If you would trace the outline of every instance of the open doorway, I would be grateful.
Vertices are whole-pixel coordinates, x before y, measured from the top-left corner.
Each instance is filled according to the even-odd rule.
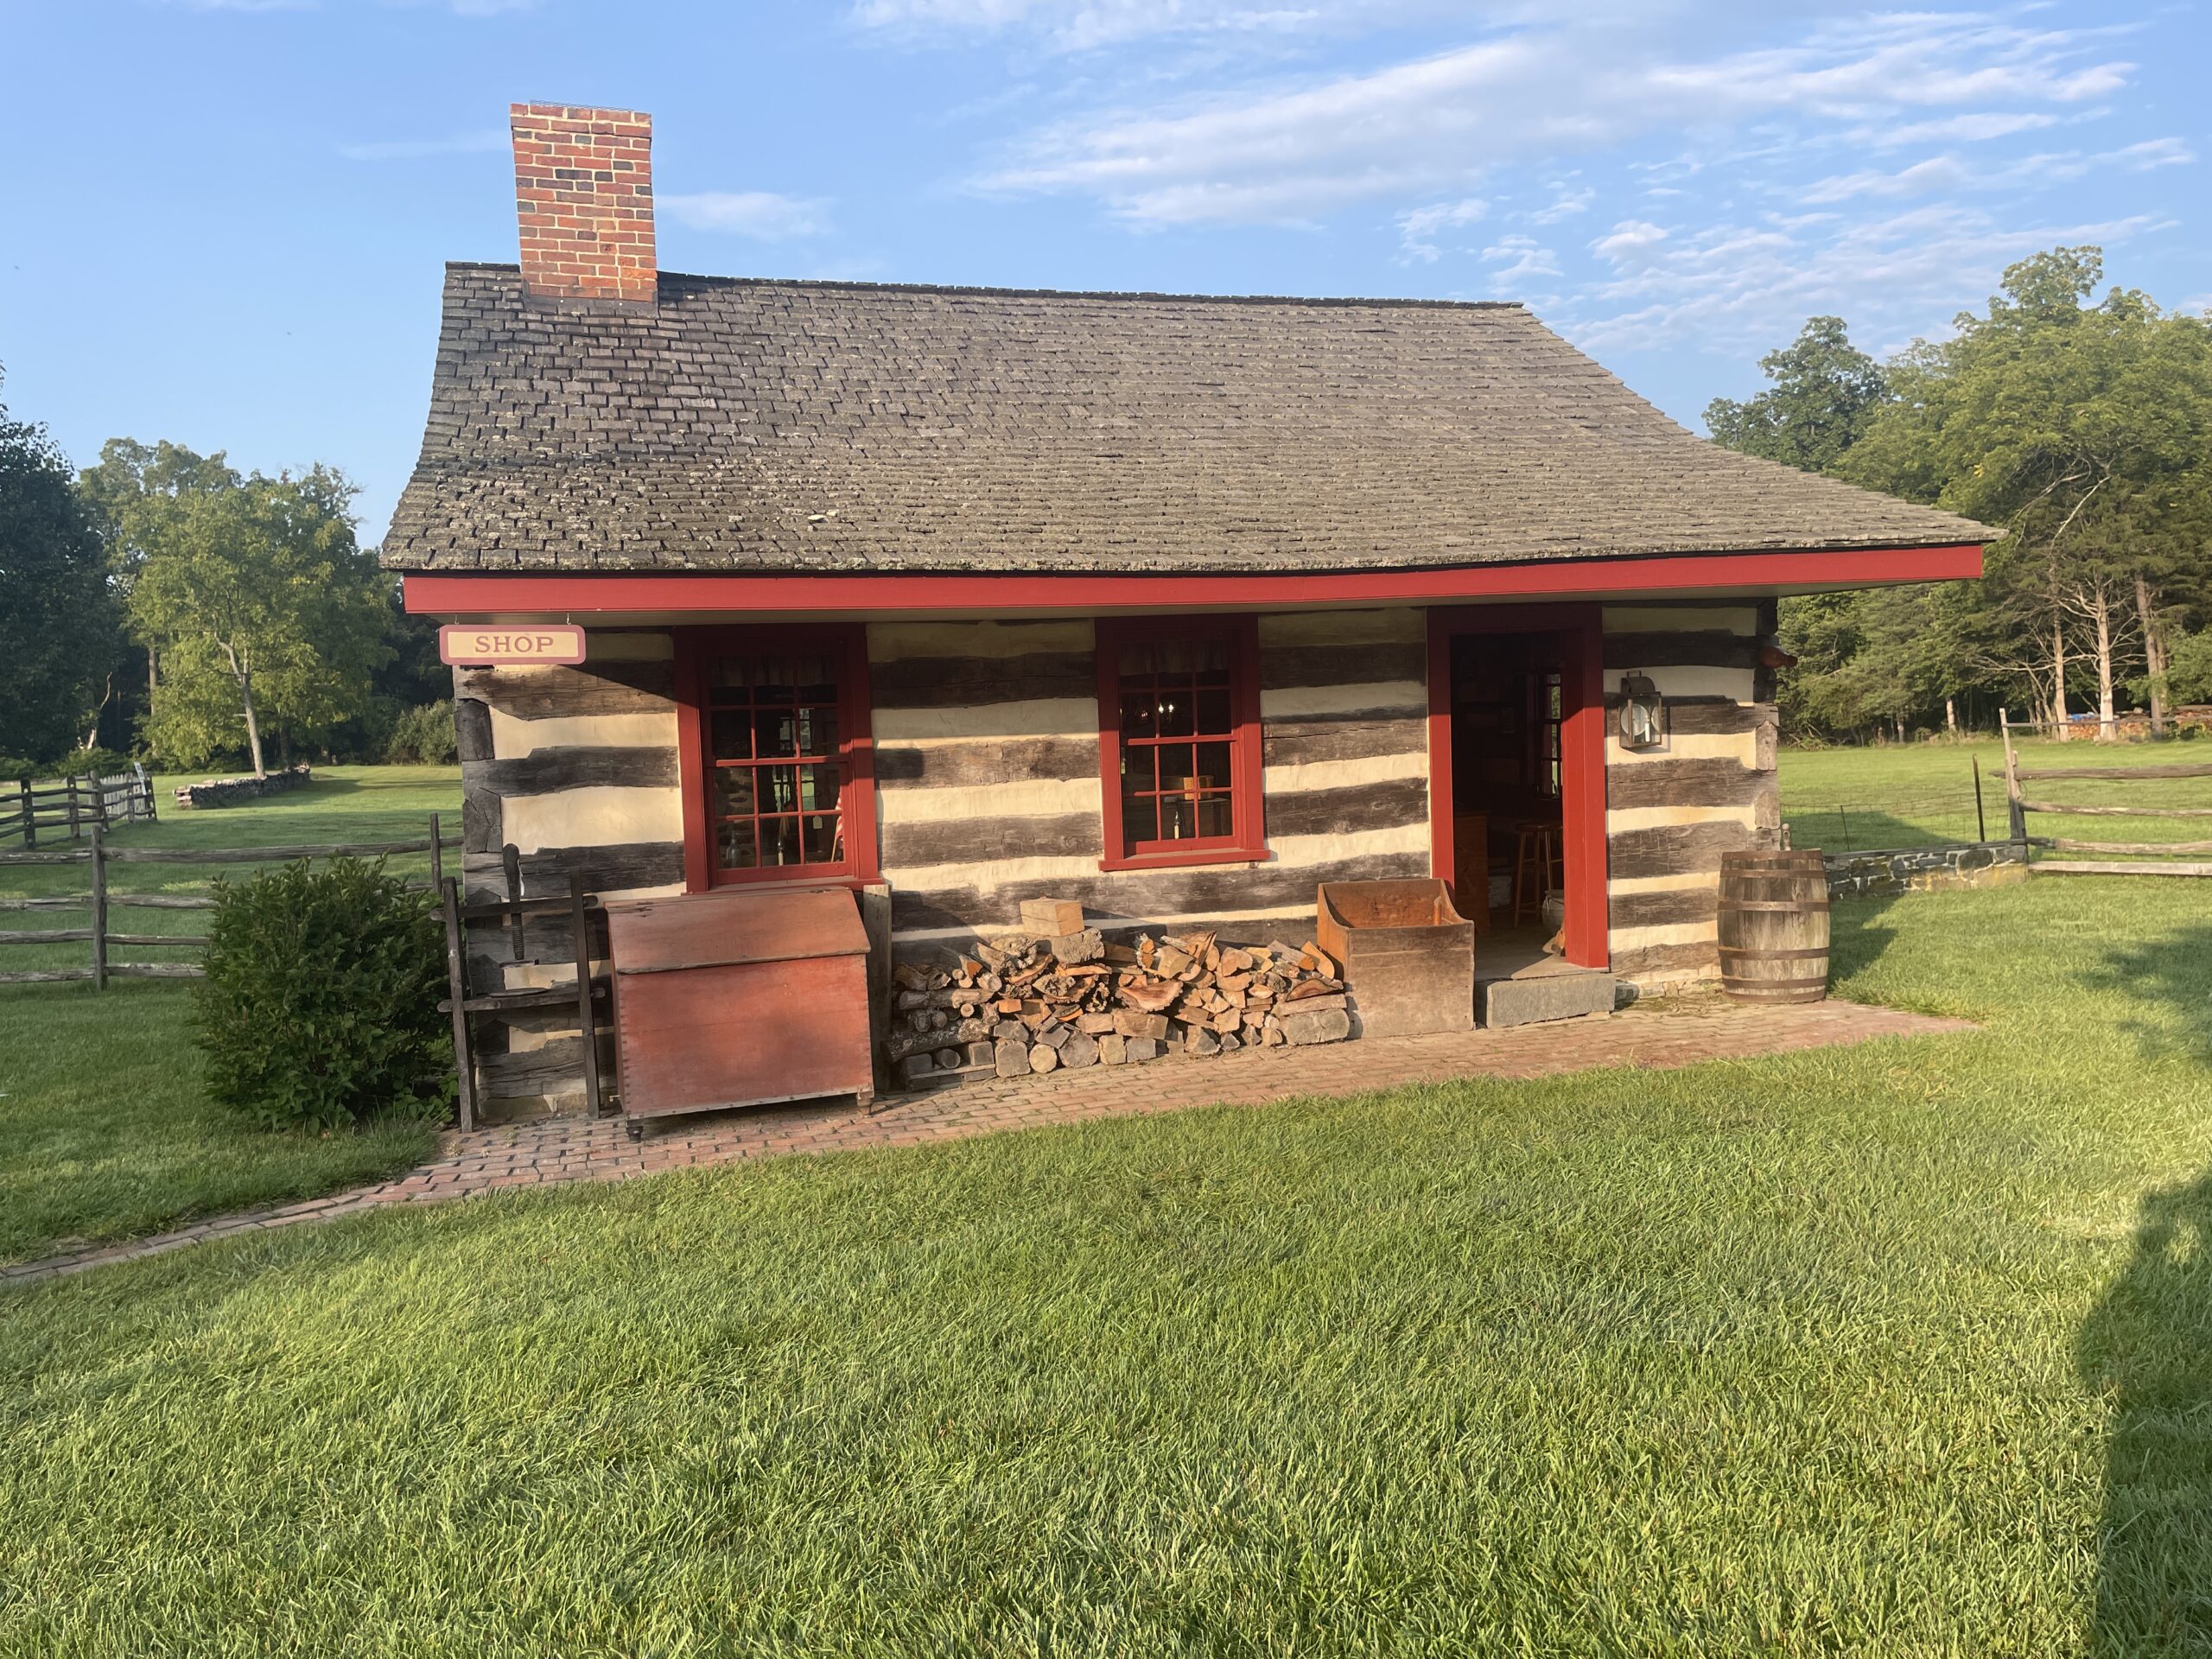
[[[1478,978],[1573,968],[1603,969],[1606,965],[1604,722],[1599,612],[1595,606],[1544,606],[1432,610],[1429,658],[1432,849],[1434,872],[1451,882],[1459,909],[1478,925]]]

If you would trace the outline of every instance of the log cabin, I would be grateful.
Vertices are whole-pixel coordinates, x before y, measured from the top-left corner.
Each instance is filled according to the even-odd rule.
[[[1025,899],[1075,899],[1105,929],[1205,927],[1236,940],[1309,938],[1320,881],[1440,876],[1506,974],[1539,963],[1647,992],[1714,976],[1717,870],[1724,852],[1777,846],[1776,613],[1783,594],[1977,576],[1989,530],[1959,518],[1726,451],[1689,434],[1516,303],[1034,291],[676,275],[656,267],[648,118],[613,109],[514,105],[519,264],[448,265],[423,447],[383,548],[411,610],[455,626],[582,628],[582,661],[455,666],[469,880],[495,887],[503,846],[518,849],[524,886],[558,892],[573,869],[610,898],[789,882],[849,886],[893,956],[921,957],[1014,925]],[[563,1096],[559,1019],[486,1061],[491,1096]],[[504,930],[475,944],[513,985],[557,982],[567,944],[515,952]]]

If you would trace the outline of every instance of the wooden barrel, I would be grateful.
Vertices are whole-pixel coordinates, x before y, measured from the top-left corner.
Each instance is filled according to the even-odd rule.
[[[1718,939],[1723,989],[1732,999],[1757,1004],[1816,1002],[1826,995],[1830,940],[1830,908],[1822,855],[1816,849],[1771,853],[1727,853],[1723,855],[1719,900]]]

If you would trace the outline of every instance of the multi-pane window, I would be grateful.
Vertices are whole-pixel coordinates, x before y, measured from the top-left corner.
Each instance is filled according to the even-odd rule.
[[[1539,792],[1554,800],[1561,797],[1563,694],[1561,674],[1554,671],[1535,677],[1537,717],[1534,727],[1540,746],[1535,769]]]
[[[705,664],[702,718],[706,742],[709,831],[715,872],[734,874],[785,868],[841,867],[847,862],[842,803],[847,779],[840,745],[842,652],[715,652]]]
[[[1148,625],[1131,622],[1101,627],[1102,713],[1111,735],[1108,802],[1109,861],[1216,854],[1257,842],[1257,727],[1249,660],[1249,627],[1236,621],[1177,620]]]

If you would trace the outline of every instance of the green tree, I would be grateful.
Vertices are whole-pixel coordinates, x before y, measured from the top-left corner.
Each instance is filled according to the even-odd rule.
[[[120,619],[107,585],[102,547],[61,453],[39,425],[15,421],[0,404],[0,745],[38,761],[59,760],[73,747],[93,745],[102,702],[99,668],[112,656]]]
[[[145,731],[157,751],[193,765],[244,743],[257,776],[265,773],[264,728],[308,737],[327,731],[365,704],[372,673],[390,654],[383,641],[388,582],[356,541],[349,508],[353,490],[340,473],[318,466],[298,476],[238,475],[219,454],[204,458],[173,444],[147,447],[124,441],[109,445],[86,483],[111,530],[112,554],[133,626],[159,661],[159,684]]]
[[[1784,728],[1795,734],[1843,732],[1884,725],[1903,730],[1929,706],[1948,706],[1955,689],[1944,652],[1931,641],[1931,625],[1948,619],[1932,589],[1841,592],[1784,598],[1780,607],[1779,639],[1800,661],[1778,687],[1777,700]],[[1759,367],[1772,385],[1750,400],[1714,399],[1705,413],[1713,438],[1725,447],[1807,471],[1833,473],[1872,424],[1890,395],[1883,365],[1852,345],[1841,318],[1808,318],[1794,343],[1762,358]]]
[[[1812,472],[1830,472],[1861,435],[1888,395],[1885,372],[1878,362],[1851,345],[1844,321],[1833,315],[1808,318],[1794,343],[1762,358],[1758,365],[1772,385],[1748,400],[1713,399],[1704,416],[1712,437],[1726,448]]]
[[[1840,464],[1842,475],[2006,526],[2008,537],[1992,550],[1984,588],[1983,668],[2031,683],[2055,720],[2064,720],[2070,678],[2082,666],[2093,679],[2103,735],[2112,735],[2121,664],[2148,634],[2155,652],[2172,592],[2201,588],[2208,523],[2208,477],[2202,460],[2212,438],[2212,333],[2202,319],[2164,314],[2143,293],[2113,288],[2101,303],[2084,304],[2103,276],[2100,250],[2076,246],[2036,255],[2009,268],[1986,316],[1961,315],[1951,340],[1917,346],[1891,368],[1891,402]]]

